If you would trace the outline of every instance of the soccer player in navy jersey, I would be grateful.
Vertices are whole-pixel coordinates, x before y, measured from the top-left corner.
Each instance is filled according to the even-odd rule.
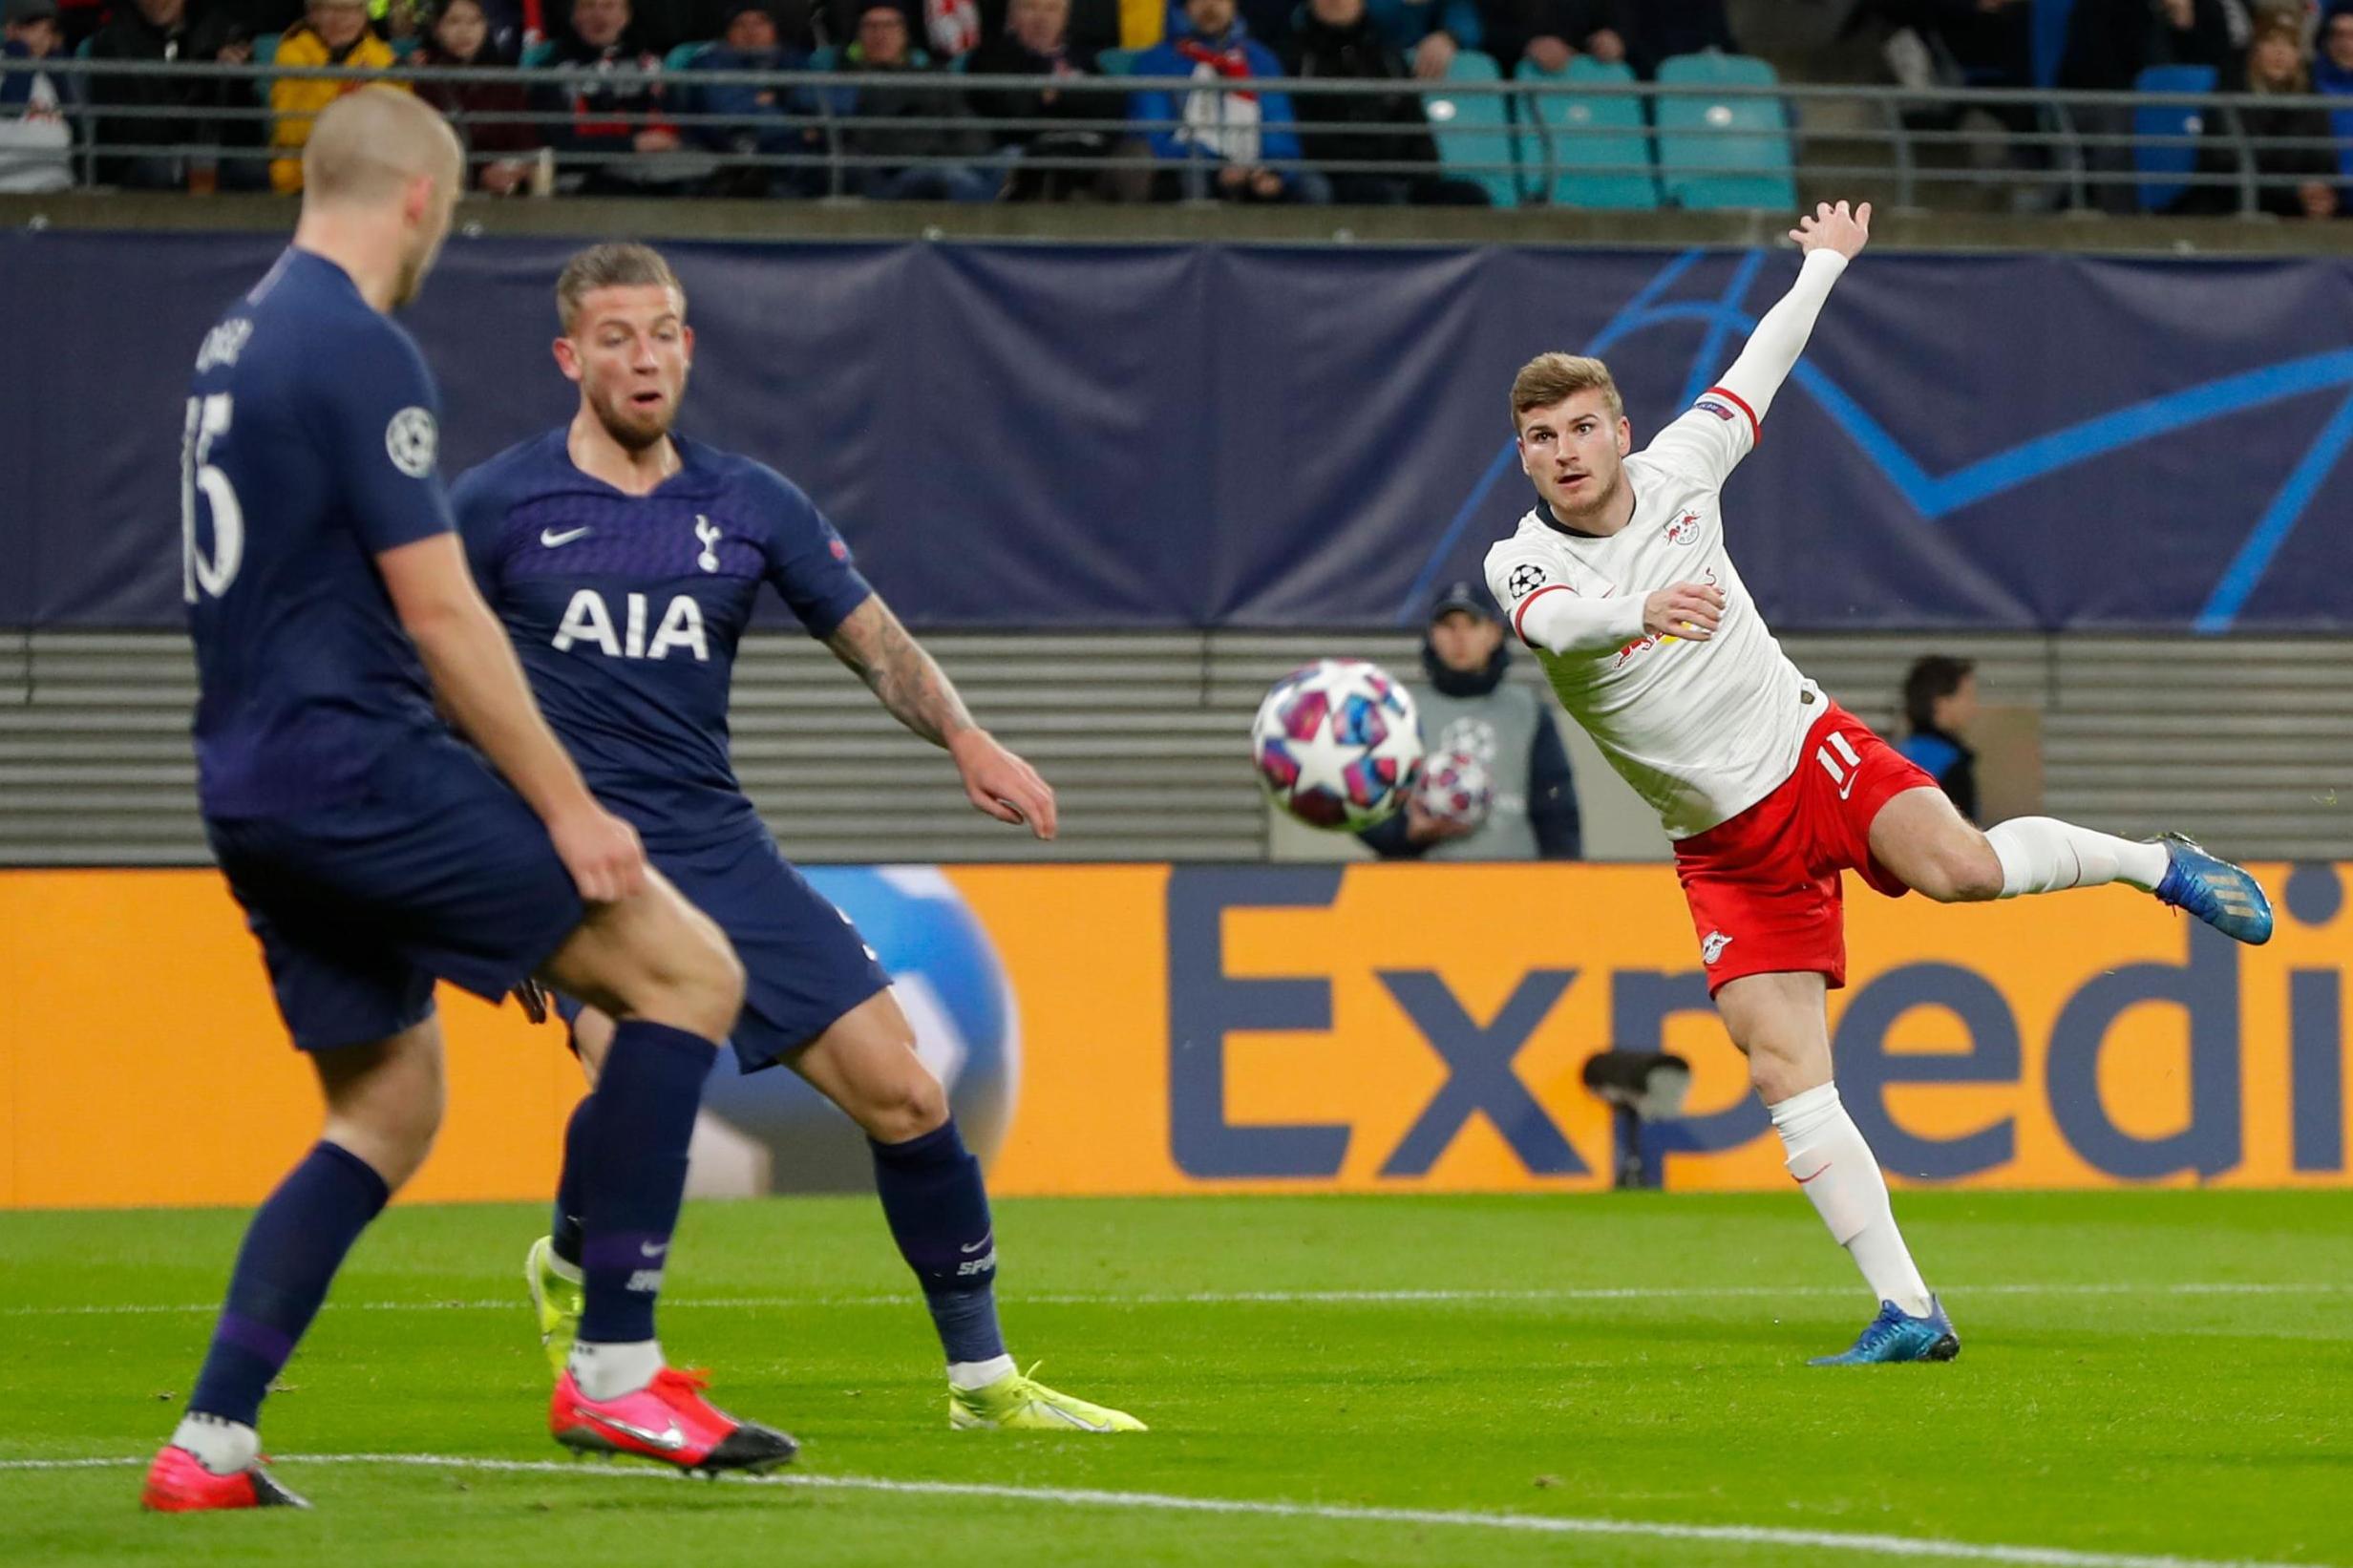
[[[459,478],[453,497],[477,577],[507,628],[541,706],[600,799],[637,827],[655,867],[726,931],[747,967],[747,998],[731,1038],[744,1071],[787,1065],[828,1096],[868,1134],[884,1218],[924,1294],[947,1360],[949,1422],[957,1430],[1142,1430],[1135,1418],[1056,1392],[1021,1374],[1006,1349],[994,1303],[995,1240],[984,1181],[882,971],[854,926],[789,864],[734,778],[727,723],[732,660],[765,582],[909,729],[948,752],[976,808],[1049,839],[1056,830],[1054,794],[1033,770],[975,724],[948,679],[857,571],[845,543],[802,492],[772,469],[673,433],[694,349],[682,287],[662,256],[644,245],[604,244],[576,255],[559,279],[557,363],[582,392],[570,424],[511,449]],[[588,1112],[572,1122],[552,1236],[534,1244],[525,1268],[551,1361],[562,1366],[581,1318]],[[564,1007],[598,1100],[610,1080],[613,1023],[593,997]]]
[[[144,1505],[166,1512],[303,1504],[261,1467],[256,1425],[263,1398],[314,1316],[350,1244],[425,1157],[443,1112],[443,1050],[432,995],[436,977],[495,999],[536,973],[616,1018],[597,1091],[572,1135],[585,1296],[578,1344],[550,1406],[557,1436],[574,1449],[638,1453],[688,1469],[760,1468],[792,1457],[791,1438],[721,1412],[701,1397],[702,1379],[664,1366],[653,1320],[702,1085],[742,1002],[743,974],[724,937],[648,867],[634,829],[599,803],[535,706],[508,641],[476,589],[436,474],[438,397],[416,347],[388,313],[414,297],[447,230],[465,168],[458,141],[439,116],[407,93],[369,87],[325,110],[305,150],[306,192],[292,245],[204,338],[187,403],[182,476],[184,587],[201,679],[194,729],[201,807],[213,851],[256,936],[287,1029],[317,1069],[327,1107],[323,1134],[250,1221],[187,1413],[146,1474]]]

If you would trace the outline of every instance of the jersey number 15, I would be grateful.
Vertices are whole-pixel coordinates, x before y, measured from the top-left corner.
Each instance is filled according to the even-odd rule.
[[[244,528],[241,504],[227,474],[208,461],[213,441],[229,432],[232,420],[232,394],[222,392],[188,399],[183,439],[181,487],[183,535],[183,600],[197,604],[200,593],[219,599],[232,583],[241,565]],[[198,538],[198,498],[201,494],[211,521],[212,554],[208,560]]]

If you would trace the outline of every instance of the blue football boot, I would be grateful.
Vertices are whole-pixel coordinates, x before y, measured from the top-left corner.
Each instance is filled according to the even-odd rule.
[[[2244,943],[2260,945],[2270,939],[2275,922],[2266,893],[2249,873],[2206,852],[2192,839],[2177,834],[2165,834],[2158,839],[2168,853],[2168,869],[2153,892],[2158,901],[2183,909],[2226,935]]]
[[[1952,1324],[1938,1299],[1931,1295],[1928,1314],[1917,1317],[1905,1313],[1892,1302],[1882,1301],[1879,1312],[1846,1352],[1811,1359],[1812,1366],[1852,1366],[1922,1361],[1944,1362],[1957,1358],[1961,1345]]]

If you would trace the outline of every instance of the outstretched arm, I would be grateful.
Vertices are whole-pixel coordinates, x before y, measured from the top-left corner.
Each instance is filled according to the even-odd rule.
[[[977,726],[945,672],[917,643],[878,593],[874,594],[844,619],[825,641],[834,653],[872,689],[887,710],[915,733],[949,752],[974,807],[1003,822],[1028,824],[1039,839],[1051,839],[1056,832],[1056,808],[1053,791],[1031,767]]]
[[[1759,322],[1743,351],[1715,385],[1740,400],[1751,417],[1761,423],[1774,396],[1800,356],[1829,294],[1848,264],[1868,243],[1871,207],[1867,201],[1850,211],[1848,202],[1819,204],[1814,214],[1804,217],[1790,236],[1807,255],[1798,278],[1790,291]]]

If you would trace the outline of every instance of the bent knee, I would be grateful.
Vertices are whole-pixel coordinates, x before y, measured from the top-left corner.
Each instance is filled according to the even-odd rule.
[[[1911,887],[1938,902],[1983,901],[1999,898],[2003,889],[2004,879],[1999,858],[1982,835],[1973,842],[1943,847],[1927,857],[1909,879]]]
[[[648,975],[629,1003],[632,1015],[678,1028],[717,1042],[731,1033],[741,1011],[746,992],[746,970],[721,929],[698,913],[667,935]]]
[[[948,1121],[951,1108],[941,1081],[915,1056],[911,1041],[906,1051],[904,1070],[860,1092],[859,1105],[846,1108],[873,1140],[885,1144],[904,1142],[935,1131]]]

